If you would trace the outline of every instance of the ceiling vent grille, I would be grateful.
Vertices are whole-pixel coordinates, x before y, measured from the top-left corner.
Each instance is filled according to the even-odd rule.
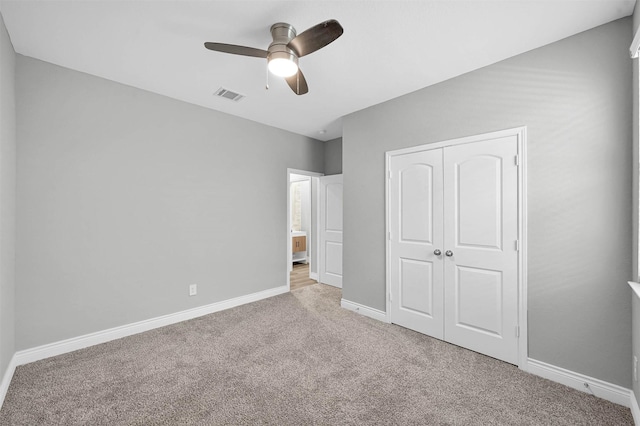
[[[245,98],[245,96],[227,89],[220,87],[214,94],[217,96],[231,100],[237,102]]]

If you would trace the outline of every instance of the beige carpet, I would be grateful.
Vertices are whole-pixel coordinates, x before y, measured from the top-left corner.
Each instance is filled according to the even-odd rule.
[[[313,285],[273,298],[23,366],[17,369],[0,415],[1,425],[209,425],[230,424],[319,425],[364,424],[405,425],[633,425],[629,409],[520,371],[515,367],[405,329],[366,318],[339,308],[340,290],[325,285]]]

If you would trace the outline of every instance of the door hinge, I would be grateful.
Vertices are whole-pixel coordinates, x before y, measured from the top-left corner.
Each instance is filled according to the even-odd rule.
[[[515,251],[519,251],[519,240],[515,240]]]
[[[388,239],[391,240],[392,240],[392,234],[390,230],[388,233]]]
[[[520,330],[518,325],[516,325],[515,328],[515,334],[518,339],[520,336]]]
[[[392,302],[392,294],[393,293],[389,292],[389,302]]]
[[[515,155],[514,160],[515,165],[518,166],[520,165],[519,159],[519,155]]]
[[[392,172],[390,169],[388,172],[388,178],[391,179],[392,177]]]

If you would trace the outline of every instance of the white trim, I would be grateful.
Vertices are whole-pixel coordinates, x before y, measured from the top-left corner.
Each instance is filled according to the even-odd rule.
[[[287,168],[288,173],[291,174],[296,174],[303,175],[311,177],[317,177],[324,176],[324,173],[308,171],[299,169]]]
[[[292,178],[290,179],[290,183],[301,182],[308,182],[311,180],[311,176],[296,174],[296,175],[300,177],[296,178]]]
[[[195,308],[146,320],[80,336],[48,344],[25,350],[18,351],[15,355],[15,365],[21,365],[70,352],[154,329],[239,306],[289,292],[287,285],[278,287],[226,300]]]
[[[627,407],[631,407],[631,390],[623,387],[559,367],[529,358],[528,361],[528,372],[535,375],[560,383],[572,388],[591,394],[595,396]]]
[[[633,291],[636,295],[636,296],[640,298],[640,283],[631,281],[628,281],[628,283]]]
[[[5,399],[7,392],[15,371],[17,365],[16,360],[16,355],[14,354],[11,359],[4,374],[0,383],[0,409],[1,409]]]
[[[390,229],[389,178],[392,157],[422,151],[443,148],[449,146],[473,143],[512,136],[517,136],[517,147],[519,159],[518,184],[518,234],[519,244],[518,267],[518,323],[519,329],[518,352],[518,367],[526,371],[528,360],[528,351],[527,290],[528,286],[527,279],[527,239],[528,233],[527,216],[527,126],[525,126],[454,139],[389,151],[385,152],[385,236],[386,270],[386,290],[385,294],[386,310],[390,323],[390,308],[389,303],[390,281],[389,236]]]
[[[527,172],[527,129],[525,126],[512,130],[517,132],[519,164],[518,187],[518,221],[519,227],[518,231],[519,249],[519,293],[518,320],[519,332],[518,355],[518,368],[525,370],[528,368],[528,258],[528,245],[527,190],[528,185]]]
[[[358,303],[349,301],[341,298],[341,307],[343,308],[360,314],[382,322],[389,323],[387,313],[383,311],[373,308],[362,305]]]
[[[640,408],[636,399],[635,395],[633,391],[632,390],[630,396],[631,402],[630,407],[634,422],[635,425],[640,425]]]
[[[319,281],[318,277],[318,273],[312,272],[309,273],[309,278],[316,281]]]
[[[310,278],[314,279],[320,284],[320,191],[320,177],[312,177],[312,199],[315,195],[314,203],[312,203],[312,208],[315,213],[315,223],[313,227],[315,231],[313,239],[315,243],[315,250],[313,254],[315,262],[310,265],[310,270],[315,268],[316,272],[314,272],[312,277],[310,272]],[[313,186],[314,180],[316,189],[314,195]]]
[[[386,159],[387,158],[394,156],[435,149],[456,145],[466,144],[501,138],[512,136],[520,136],[526,134],[526,126],[519,127],[501,130],[476,135],[424,144],[385,152]]]
[[[392,152],[386,152],[385,155],[385,232],[384,236],[385,244],[385,298],[386,322],[391,323],[390,306],[390,286],[391,276],[390,272],[391,268],[390,258],[389,254],[390,250],[389,243],[390,245],[390,232],[391,228],[390,221],[391,214],[390,213],[390,205],[389,201],[390,197],[390,188],[389,186],[391,178],[390,174],[391,172],[391,164]]]

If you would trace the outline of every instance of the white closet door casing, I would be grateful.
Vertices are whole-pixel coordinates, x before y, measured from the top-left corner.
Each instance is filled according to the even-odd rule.
[[[434,253],[437,249],[444,253],[443,244],[442,216],[443,212],[442,150],[439,149],[391,157],[391,165],[389,220],[391,236],[389,243],[390,265],[390,290],[391,294],[390,313],[391,322],[437,338],[443,339],[443,256]]]
[[[342,174],[320,177],[320,259],[319,278],[320,282],[326,284],[341,288],[342,286],[343,218],[343,179]]]
[[[518,237],[517,185],[518,179],[518,168],[515,162],[517,151],[517,137],[504,138],[444,148],[444,227],[445,231],[444,248],[453,252],[453,256],[444,256],[445,294],[445,321],[444,334],[447,341],[514,364],[518,362],[518,342],[516,331],[518,320],[518,259],[516,245]]]

